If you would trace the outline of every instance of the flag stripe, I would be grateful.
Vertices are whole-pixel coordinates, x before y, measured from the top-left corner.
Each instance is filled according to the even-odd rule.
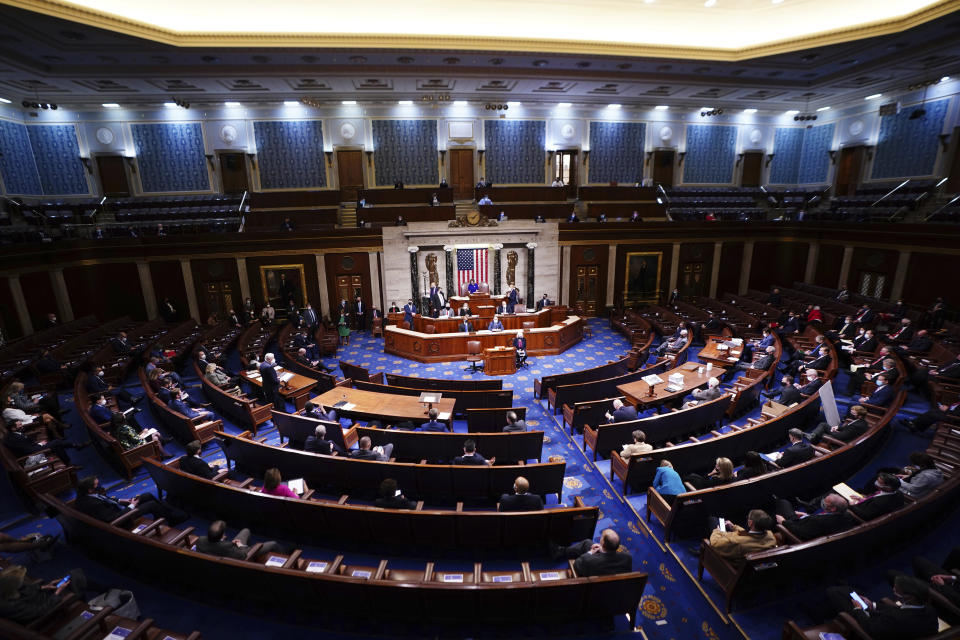
[[[487,249],[457,249],[457,289],[458,295],[466,295],[469,282],[472,279],[478,283],[487,281],[488,266],[487,253]]]

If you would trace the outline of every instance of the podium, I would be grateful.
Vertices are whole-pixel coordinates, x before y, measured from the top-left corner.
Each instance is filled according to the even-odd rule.
[[[484,350],[484,373],[487,375],[509,375],[516,372],[516,351],[514,347],[493,347]]]

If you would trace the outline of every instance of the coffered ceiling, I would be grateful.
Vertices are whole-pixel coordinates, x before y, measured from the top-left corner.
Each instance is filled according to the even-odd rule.
[[[90,13],[82,23],[0,4],[0,96],[17,104],[24,99],[56,103],[75,110],[98,108],[102,102],[118,103],[132,108],[158,106],[175,98],[196,106],[221,104],[227,100],[253,105],[307,99],[316,104],[339,104],[341,100],[387,104],[430,97],[481,102],[512,101],[541,104],[652,106],[756,108],[762,112],[862,104],[866,95],[902,93],[912,84],[960,73],[960,13],[949,13],[895,33],[738,60],[634,55],[577,52],[574,47],[556,51],[523,50],[532,40],[508,40],[512,48],[492,51],[474,41],[474,48],[443,48],[444,39],[419,38],[419,46],[329,46],[274,46],[175,46],[146,37],[138,22],[121,34],[117,19],[101,20],[103,28],[91,26]],[[692,0],[618,1],[606,0],[595,3],[605,11],[619,10],[628,16],[652,6],[688,26],[705,22],[718,32],[723,21],[715,16],[743,17],[747,8],[763,16],[778,39],[783,35],[779,9],[804,10],[823,16],[824,6],[856,6],[874,5],[878,11],[862,13],[875,19],[887,5],[936,11],[959,3],[791,0],[719,0],[711,10]],[[590,13],[595,9],[593,1],[512,2],[518,9],[504,10],[496,0],[482,3],[484,16],[471,20],[433,2],[390,3],[395,16],[430,5],[436,15],[430,30],[483,35],[497,19],[508,37],[518,22],[530,27],[530,39],[542,33],[532,27],[553,22],[524,20],[522,10],[538,9],[540,17],[571,18],[573,12]],[[208,27],[215,6],[234,16],[247,0],[229,3],[205,2],[190,10],[182,0],[151,3],[97,0],[101,10],[119,12],[127,5],[130,20],[144,20],[143,7],[152,6],[158,29],[173,29],[161,8],[181,10],[183,30]],[[355,5],[316,2],[330,10],[325,25],[344,25],[342,12],[350,8],[351,24],[377,14],[377,1]],[[288,0],[264,3],[296,29],[312,14],[280,11]],[[245,23],[233,17],[222,19],[223,28],[242,31]],[[633,32],[657,31],[644,23],[633,23]],[[815,34],[791,40],[794,45],[818,40]],[[384,27],[381,20],[362,25],[371,32]],[[593,34],[584,21],[581,45]],[[278,27],[265,21],[265,32]],[[346,33],[330,27],[328,35]],[[821,19],[829,27],[840,23]],[[219,35],[205,37],[216,44]],[[863,33],[855,27],[848,35]]]

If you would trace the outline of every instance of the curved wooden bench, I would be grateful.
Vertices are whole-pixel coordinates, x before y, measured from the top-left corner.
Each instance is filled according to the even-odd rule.
[[[513,390],[456,390],[436,389],[446,398],[455,398],[454,413],[458,415],[463,415],[471,409],[511,408],[513,400]],[[420,389],[395,386],[363,381],[353,380],[353,386],[358,389],[383,393],[419,397],[424,391]]]
[[[666,370],[666,361],[659,361],[653,365],[643,369],[608,378],[572,384],[563,384],[548,392],[548,409],[552,408],[555,415],[558,408],[599,397],[614,397],[619,395],[617,386],[638,380],[647,375],[655,373],[659,374]]]
[[[239,426],[256,434],[258,427],[269,420],[271,416],[272,404],[259,404],[253,399],[245,395],[234,395],[229,393],[210,382],[199,370],[198,364],[194,362],[194,371],[201,381],[203,394],[217,412]]]
[[[153,391],[148,383],[144,367],[140,367],[138,372],[139,380],[148,399],[152,415],[183,445],[197,439],[202,445],[214,438],[215,433],[223,428],[222,420],[206,420],[200,417],[190,418],[172,409],[161,400]]]
[[[519,420],[526,420],[527,407],[495,407],[493,408],[481,408],[465,409],[468,433],[493,433],[502,432],[507,423],[506,414],[511,411],[514,412]]]
[[[396,429],[390,430],[356,426],[355,429],[357,438],[370,437],[374,446],[390,443],[394,444],[393,457],[399,460],[439,462],[449,463],[456,457],[462,455],[464,442],[468,439],[475,440],[477,450],[488,460],[494,458],[500,463],[524,464],[530,460],[540,461],[544,436],[544,431],[533,431],[466,434],[458,433],[404,431]]]

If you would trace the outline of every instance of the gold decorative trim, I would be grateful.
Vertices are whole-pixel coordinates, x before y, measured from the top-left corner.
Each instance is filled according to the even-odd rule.
[[[903,31],[960,10],[960,0],[947,0],[902,17],[889,20],[866,23],[851,27],[737,49],[729,49],[641,44],[602,41],[393,34],[274,34],[179,32],[53,0],[0,0],[4,4],[71,21],[179,47],[252,47],[405,49],[532,52],[631,57],[698,59],[733,62],[836,44]]]

